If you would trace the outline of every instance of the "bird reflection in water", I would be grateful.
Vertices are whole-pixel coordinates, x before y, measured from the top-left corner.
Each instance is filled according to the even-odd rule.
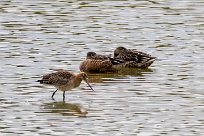
[[[43,104],[43,113],[59,113],[64,116],[71,116],[86,117],[87,112],[88,113],[85,108],[83,108],[80,104],[72,103],[67,103],[63,101],[61,102],[55,102],[47,103]]]
[[[153,70],[149,68],[143,69],[127,68],[122,68],[121,70],[116,73],[87,73],[89,78],[89,82],[92,83],[101,83],[105,80],[107,81],[109,79],[122,78],[127,76],[128,75],[139,77],[145,76],[143,75],[146,74],[150,74],[154,71]]]

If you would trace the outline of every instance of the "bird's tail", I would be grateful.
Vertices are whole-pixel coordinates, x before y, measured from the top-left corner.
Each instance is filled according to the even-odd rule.
[[[150,66],[156,59],[157,58],[152,58],[142,64],[142,67],[146,68]]]

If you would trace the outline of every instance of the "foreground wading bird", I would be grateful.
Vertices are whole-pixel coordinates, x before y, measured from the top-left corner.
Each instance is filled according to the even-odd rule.
[[[146,53],[144,53],[135,49],[127,49],[124,47],[117,47],[114,52],[114,59],[119,59],[124,61],[124,63],[120,66],[124,67],[133,68],[148,68],[156,59],[156,57],[152,57],[152,56]]]
[[[99,55],[94,52],[88,52],[87,55],[86,59],[80,64],[80,70],[86,72],[96,72],[100,73],[109,72],[115,72],[117,71],[117,67],[124,62],[124,61],[117,59],[112,58],[109,56],[103,55]]]
[[[74,88],[78,87],[81,83],[82,80],[84,80],[88,85],[91,89],[92,90],[94,91],[90,84],[89,83],[87,79],[87,74],[83,72],[82,72],[78,74],[74,74],[65,70],[58,70],[60,71],[44,75],[43,76],[41,80],[37,80],[42,84],[46,84],[54,86],[57,88],[56,91],[54,91],[52,95],[52,99],[55,99],[53,98],[54,96],[58,89],[59,90],[63,91],[63,101],[65,101],[65,91],[69,91]]]

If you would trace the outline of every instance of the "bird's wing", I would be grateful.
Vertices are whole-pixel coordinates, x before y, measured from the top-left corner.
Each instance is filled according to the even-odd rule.
[[[42,83],[47,84],[57,85],[60,84],[62,85],[67,83],[68,82],[69,82],[73,75],[73,74],[69,72],[64,70],[60,70],[60,71],[53,73],[44,75],[41,81]]]
[[[156,57],[152,57],[150,54],[139,51],[135,49],[134,49],[130,51],[132,52],[132,53],[136,55],[144,57],[154,58]]]
[[[125,53],[121,53],[116,57],[114,58],[119,59],[126,61],[138,61],[138,55],[132,52],[123,52]]]

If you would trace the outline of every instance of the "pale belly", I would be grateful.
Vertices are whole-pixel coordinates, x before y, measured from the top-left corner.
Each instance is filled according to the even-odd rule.
[[[74,88],[78,87],[80,84],[76,84],[78,85],[74,84],[76,85],[70,84],[72,85],[69,84],[65,85],[55,86],[58,90],[63,91],[70,91]]]

